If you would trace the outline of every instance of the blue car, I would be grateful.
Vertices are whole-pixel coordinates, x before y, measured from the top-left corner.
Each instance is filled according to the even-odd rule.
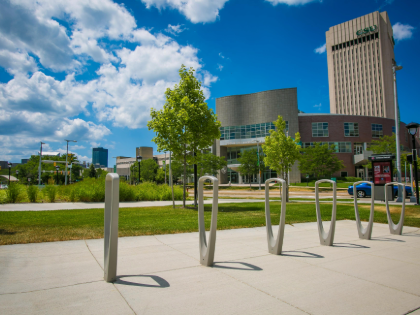
[[[362,183],[362,184],[357,185],[357,197],[359,198],[363,198],[369,196],[371,196],[371,185],[370,185],[366,183]],[[411,187],[407,186],[405,186],[406,192],[406,197],[412,196],[412,194]],[[398,193],[398,187],[397,185],[393,185],[394,195],[395,197]],[[351,195],[353,195],[353,186],[349,186],[348,189],[348,193]]]

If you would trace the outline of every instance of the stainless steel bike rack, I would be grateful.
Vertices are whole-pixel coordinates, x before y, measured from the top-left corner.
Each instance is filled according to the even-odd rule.
[[[118,242],[118,229],[119,207],[119,175],[114,173],[106,174],[105,187],[105,198],[104,221],[104,280],[108,282],[112,282],[116,280],[117,270]]]
[[[320,241],[321,245],[331,246],[333,243],[335,231],[336,219],[336,182],[327,179],[323,179],[315,182],[315,192],[316,210],[318,229]],[[318,185],[323,182],[333,183],[333,205],[332,212],[330,229],[328,234],[324,231],[321,214],[319,202],[319,189]]]
[[[272,178],[265,181],[265,206],[266,226],[268,249],[269,253],[277,255],[280,255],[282,251],[283,240],[284,236],[285,221],[286,211],[286,184],[285,180],[277,178]],[[281,211],[280,219],[279,228],[276,239],[274,239],[271,221],[270,211],[269,196],[269,183],[277,180],[280,184],[282,190]]]
[[[217,225],[218,203],[218,178],[211,176],[204,176],[199,179],[198,186],[198,210],[199,232],[199,241],[200,263],[206,266],[212,266],[214,261],[214,257],[216,238]],[[208,179],[213,182],[213,200],[211,222],[210,230],[209,235],[209,242],[207,246],[204,218],[204,201],[203,195],[204,181]]]
[[[395,182],[391,182],[384,185],[385,193],[385,202],[386,206],[387,216],[390,232],[392,234],[401,235],[402,233],[404,221],[405,213],[405,202],[406,194],[405,185],[401,183]],[[397,225],[394,224],[392,220],[389,208],[389,202],[387,196],[387,186],[389,186],[390,185],[398,185],[403,187],[403,193],[402,208],[401,212],[400,219]]]
[[[374,183],[367,181],[358,181],[353,184],[354,205],[355,211],[356,223],[358,231],[359,237],[361,239],[365,239],[370,240],[371,238],[373,226],[374,214]],[[367,227],[364,229],[361,223],[358,207],[357,198],[357,190],[356,186],[362,183],[366,183],[371,185],[371,208],[370,212],[369,221]]]

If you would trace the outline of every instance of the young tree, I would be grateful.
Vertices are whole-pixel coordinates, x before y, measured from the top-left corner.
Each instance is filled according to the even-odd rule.
[[[96,178],[96,170],[93,164],[91,164],[89,170],[89,177],[94,178]]]
[[[317,178],[324,176],[329,175],[340,170],[344,168],[343,161],[339,160],[335,153],[334,145],[329,147],[328,144],[315,143],[313,147],[309,147],[302,149],[302,154],[300,157],[300,161],[299,168],[302,173],[308,173],[313,174]]]
[[[156,182],[160,184],[164,183],[165,179],[165,170],[162,168],[158,168],[155,178]]]
[[[282,176],[286,183],[286,201],[289,201],[288,175],[293,165],[300,158],[300,135],[298,131],[295,135],[295,140],[286,134],[286,123],[280,115],[277,120],[273,122],[277,130],[270,130],[270,135],[265,138],[265,142],[262,146],[264,154],[265,154],[264,161],[266,165],[277,172],[278,176]]]
[[[151,109],[151,119],[148,123],[149,130],[153,130],[156,134],[152,141],[156,143],[158,151],[171,151],[174,158],[183,164],[184,172],[184,178],[186,178],[186,169],[188,164],[192,165],[197,163],[197,157],[193,153],[197,153],[211,146],[214,140],[220,138],[220,123],[212,110],[208,108],[201,86],[201,82],[195,77],[193,68],[187,69],[183,64],[179,70],[180,82],[172,89],[167,89],[165,93],[166,98],[166,102],[162,110]],[[186,184],[184,180],[183,205],[185,209],[186,191]]]
[[[239,163],[241,163],[240,167],[239,168],[239,172],[244,175],[248,175],[248,177],[250,177],[255,174],[259,172],[260,167],[258,164],[258,152],[255,148],[251,150],[246,150],[242,152],[241,157],[238,158]],[[251,187],[251,180],[249,180],[250,184],[250,189]]]
[[[157,171],[159,167],[157,163],[152,159],[146,159],[148,160],[143,160],[140,162],[140,166],[141,180],[144,181],[154,181],[156,176]]]
[[[200,176],[204,174],[209,174],[214,175],[220,170],[227,166],[227,162],[224,156],[219,157],[211,153],[206,153],[204,154],[200,154],[199,157],[198,168],[200,171]]]

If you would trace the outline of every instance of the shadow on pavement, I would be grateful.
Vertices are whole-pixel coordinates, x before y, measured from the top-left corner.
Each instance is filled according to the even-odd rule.
[[[324,258],[324,256],[308,252],[304,251],[283,251],[281,255],[284,256],[296,257],[305,258]],[[298,254],[285,254],[288,253],[301,253],[300,255]]]
[[[333,247],[337,247],[352,248],[370,248],[370,247],[358,244],[348,243],[335,243],[334,242]]]
[[[263,269],[259,267],[248,263],[240,262],[216,262],[213,264],[213,268],[231,269],[238,270],[258,271],[264,270]],[[221,264],[239,264],[244,266],[248,268],[235,267],[225,266]]]
[[[378,237],[374,237],[376,238],[371,238],[372,241],[382,241],[397,242],[405,242],[404,240],[400,240],[391,238],[384,237],[380,238]]]
[[[134,286],[146,287],[161,288],[165,288],[170,287],[170,284],[164,279],[158,276],[148,275],[124,275],[120,276],[117,276],[117,280],[113,284],[118,284]],[[154,280],[157,284],[158,285],[149,284],[145,284],[141,283],[122,280],[123,278],[127,278],[129,277],[141,277],[150,278]]]

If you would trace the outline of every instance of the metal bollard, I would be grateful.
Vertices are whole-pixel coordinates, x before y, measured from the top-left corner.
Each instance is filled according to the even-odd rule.
[[[320,244],[323,245],[331,246],[333,243],[335,231],[336,219],[336,182],[328,179],[322,179],[324,180],[319,180],[315,182],[315,192],[316,210],[318,229],[320,241]],[[328,234],[325,233],[323,226],[320,209],[319,200],[319,189],[318,185],[323,182],[333,183],[333,205],[332,212],[330,229]]]
[[[217,225],[218,203],[218,178],[211,176],[204,176],[199,179],[198,184],[198,211],[199,233],[199,241],[200,263],[206,266],[212,266],[214,261],[214,257],[216,238]],[[204,218],[204,200],[203,195],[204,181],[208,179],[212,180],[213,184],[213,200],[211,222],[210,230],[209,235],[209,242],[207,246]]]
[[[114,173],[106,174],[105,189],[105,198],[104,221],[104,280],[108,282],[112,282],[116,280],[117,270],[118,242],[118,229],[119,207],[119,175]]]
[[[285,180],[277,178],[272,178],[265,181],[265,206],[266,226],[268,249],[269,253],[277,255],[280,255],[282,251],[283,240],[284,236],[285,221],[286,211],[286,184]],[[274,239],[271,221],[269,199],[269,183],[275,181],[279,181],[282,190],[281,213],[280,217],[279,228],[276,240]]]
[[[384,185],[385,193],[385,200],[387,215],[388,222],[391,234],[401,235],[402,233],[404,221],[405,213],[405,202],[406,194],[405,185],[401,183],[395,182],[391,182]],[[389,209],[389,202],[387,196],[387,186],[389,186],[390,185],[396,185],[403,186],[403,193],[402,208],[401,212],[400,219],[397,225],[393,223]]]
[[[371,238],[373,226],[374,214],[374,183],[367,181],[358,181],[353,184],[354,205],[355,209],[356,224],[357,226],[359,237],[361,239],[365,239],[370,240]],[[370,212],[369,221],[367,227],[364,229],[361,223],[358,207],[357,200],[357,190],[356,186],[362,183],[366,183],[371,185],[371,208]]]

